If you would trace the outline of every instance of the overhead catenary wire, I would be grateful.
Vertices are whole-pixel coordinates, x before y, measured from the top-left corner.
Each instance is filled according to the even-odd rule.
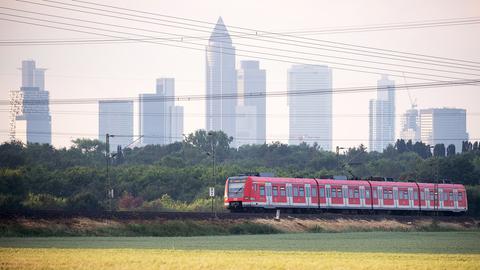
[[[22,0],[18,0],[18,1],[37,5],[51,7],[59,9],[68,10],[85,13],[94,14],[102,16],[106,16],[134,21],[160,25],[185,29],[193,29],[191,28],[174,25],[170,25],[155,23],[147,21],[142,21],[135,19],[109,15],[98,13],[89,12],[81,10],[63,7],[66,6],[81,7],[81,8],[130,16],[140,18],[144,18],[159,21],[165,21],[189,26],[207,28],[207,27],[188,23],[176,22],[149,17],[108,10],[66,3],[55,1],[44,0],[47,2],[56,3],[64,6],[58,6]],[[324,46],[336,48],[341,48],[337,46],[314,44],[316,46],[310,46],[305,42],[300,43],[297,41],[293,40],[294,43],[287,43],[279,41],[278,37],[274,40],[267,40],[259,38],[258,31],[260,30],[254,30],[250,29],[249,32],[240,32],[241,36],[229,35],[233,37],[238,37],[264,41],[275,42],[275,44],[292,45],[313,49],[320,49],[340,52],[349,53],[351,54],[352,52],[334,50],[330,49],[325,49]],[[350,49],[355,51],[355,55],[361,55],[365,56],[365,54],[360,54],[359,52],[373,53],[373,52],[355,49]],[[464,62],[456,68],[465,68],[465,66],[469,66],[477,68],[480,66],[473,66]],[[200,30],[196,29],[195,31],[208,32],[208,34],[211,30],[209,26],[207,30]],[[371,57],[383,57],[377,53],[374,55],[368,55]],[[207,22],[201,22],[204,24],[214,25],[213,23]],[[442,65],[437,61],[429,60],[432,61],[437,65]],[[173,17],[172,16],[168,16],[155,13],[159,16]],[[292,41],[291,39],[279,38],[282,40]],[[136,11],[136,12],[149,14],[149,12]],[[195,21],[197,20],[183,19],[189,21]],[[346,44],[354,47],[357,45]],[[240,27],[231,27],[236,28],[245,29]],[[237,33],[239,31],[229,31]],[[97,4],[100,6],[106,6],[104,5]],[[322,41],[326,43],[330,41]],[[449,63],[454,65],[457,63]],[[255,31],[255,34],[250,32]],[[365,47],[364,45],[359,47]],[[375,47],[370,49],[376,49]],[[462,59],[457,61],[463,61]],[[401,61],[401,59],[396,59]],[[271,32],[264,32],[267,33]]]
[[[87,133],[65,132],[28,132],[29,134],[42,135],[50,135],[54,137],[57,136],[61,137],[62,136],[76,136],[95,137],[99,137],[104,134],[92,133]],[[334,141],[362,141],[369,140],[366,138],[350,138],[328,139],[323,137],[317,136],[310,136],[306,137],[301,137],[303,141],[319,142]],[[128,137],[137,137],[141,136],[144,138],[162,138],[182,140],[186,138],[182,136],[168,136],[150,135],[128,134],[112,134],[116,136],[114,137],[119,137],[123,138]],[[272,137],[260,138],[236,137],[233,139],[239,140],[262,141],[271,141],[273,142],[283,140],[298,140],[298,138],[292,138],[288,136],[283,137],[279,137],[271,136]],[[452,137],[442,138],[435,139],[442,141],[450,141],[463,140],[466,138]],[[4,130],[0,130],[0,134],[5,134],[10,131]],[[469,138],[470,141],[480,140],[480,138]],[[18,134],[27,134],[24,132],[18,132]],[[378,141],[392,141],[390,140],[375,140]]]
[[[48,113],[51,115],[78,115],[85,116],[89,115],[94,116],[108,115],[113,116],[172,116],[179,116],[197,118],[202,118],[208,115],[207,114],[197,113],[184,114],[174,113],[158,113],[154,112],[142,113],[134,113],[122,111],[110,111],[106,112],[77,110],[79,111],[67,110],[58,111],[54,110],[47,111],[34,111],[25,113],[31,115]],[[255,117],[277,118],[296,117],[312,117],[335,118],[370,118],[374,115],[361,113],[340,114],[330,113],[286,113],[282,114],[274,113],[240,113],[236,114],[208,114],[209,117],[224,117],[228,118]],[[405,114],[399,114],[377,113],[374,117],[401,117]],[[457,116],[459,113],[437,113],[436,116],[444,117]],[[464,114],[468,116],[480,117],[480,112],[469,113],[471,112]],[[0,109],[0,112],[8,112],[11,110],[4,109]]]
[[[390,63],[345,57],[306,52],[295,50],[277,48],[247,44],[237,43],[237,44],[255,48],[278,51],[282,52],[323,57],[357,62],[374,64],[424,70],[441,72],[450,74],[450,73],[480,77],[480,74],[433,68],[401,64]],[[302,61],[316,61],[324,63],[328,63],[352,67],[371,69],[376,69],[391,72],[399,72],[427,76],[454,79],[460,79],[462,78],[448,77],[431,74],[415,72],[399,70],[394,70],[382,68],[378,68],[363,65],[349,64],[338,62],[334,62],[317,59],[298,57],[293,57],[286,55],[274,54],[242,49],[236,49],[239,51],[270,56],[294,59],[298,59]],[[3,9],[50,17],[76,21],[86,23],[90,23],[108,26],[155,33],[180,36],[179,34],[136,27],[132,27],[116,24],[112,24],[101,22],[61,16],[45,13],[29,11],[4,7],[0,7]],[[51,23],[62,24],[84,28],[103,31],[107,31],[107,30],[94,27],[75,25],[67,23],[41,19],[32,17],[15,15],[4,13],[0,13],[2,15],[12,16],[37,20]],[[142,41],[158,41],[157,37],[152,37],[133,33],[129,33],[109,30],[116,33],[142,36],[147,39]],[[167,41],[184,43],[201,46],[205,45],[172,38],[162,38],[161,41]],[[209,45],[212,47],[220,49],[224,49],[225,47]],[[480,69],[468,69],[473,70],[480,71]],[[218,41],[222,44],[226,42]],[[188,35],[184,38],[190,38]],[[207,38],[198,38],[202,40]]]
[[[296,91],[255,92],[249,93],[244,93],[208,95],[189,95],[167,96],[150,96],[147,98],[132,97],[122,98],[84,98],[62,99],[52,99],[48,101],[44,100],[24,100],[22,103],[26,105],[31,104],[35,105],[42,104],[67,104],[94,104],[100,102],[136,101],[149,102],[183,101],[221,99],[257,98],[272,97],[298,96],[313,95],[325,95],[351,93],[358,93],[376,91],[387,91],[387,88],[378,88],[378,86],[365,86],[363,87],[331,88],[321,88]],[[396,91],[402,91],[408,89],[412,90],[416,89],[431,88],[454,86],[475,85],[480,85],[480,79],[478,80],[452,81],[421,83],[401,84],[395,86]],[[11,100],[0,100],[0,105],[10,105]]]

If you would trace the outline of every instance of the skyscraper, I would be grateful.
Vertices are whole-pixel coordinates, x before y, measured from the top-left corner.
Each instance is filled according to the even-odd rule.
[[[420,140],[419,116],[418,110],[414,108],[408,110],[402,115],[401,124],[400,138],[406,141],[410,140],[414,143]]]
[[[443,143],[447,148],[449,144],[454,144],[457,152],[462,151],[462,141],[468,140],[468,134],[466,130],[466,109],[446,108],[433,108],[431,109],[424,109],[420,110],[420,121],[421,141],[432,146],[434,145]]]
[[[288,71],[288,90],[289,94],[287,98],[289,109],[289,144],[297,144],[305,142],[312,145],[316,141],[321,148],[330,151],[332,148],[332,70],[326,66],[314,65],[294,65]],[[292,93],[300,93],[303,91],[311,91],[314,90],[324,92],[320,94],[291,95]]]
[[[118,146],[124,147],[130,144],[133,140],[133,101],[129,100],[110,100],[106,101],[99,101],[99,132],[98,136],[99,140],[105,142],[106,138],[106,134],[114,135],[115,136],[109,139],[110,145],[110,151],[115,152]]]
[[[139,127],[140,135],[143,135],[142,140],[142,144],[158,144],[162,145],[171,143],[182,140],[183,128],[183,107],[175,106],[174,100],[175,92],[175,82],[173,78],[159,78],[156,82],[156,94],[139,94]]]
[[[235,119],[236,99],[225,97],[237,94],[236,83],[235,56],[235,49],[232,45],[232,41],[221,17],[220,17],[217,22],[209,39],[208,45],[206,47],[206,129],[216,131],[223,131],[229,136],[235,136],[236,123]]]
[[[49,92],[45,90],[45,82],[44,75],[45,69],[36,68],[36,63],[32,60],[22,61],[22,85],[19,91],[10,91],[11,106],[10,113],[10,135],[11,139],[21,140],[25,143],[44,143],[51,144],[51,118],[49,110]]]
[[[266,99],[265,95],[266,89],[266,71],[259,69],[259,61],[241,61],[241,67],[237,72],[237,86],[239,97],[236,112],[236,129],[235,144],[237,147],[245,144],[263,144],[266,140]],[[252,97],[252,94],[257,94],[261,94]]]
[[[372,151],[382,152],[389,144],[393,144],[395,140],[395,85],[394,81],[388,79],[387,75],[382,75],[382,78],[377,83],[377,99],[370,100],[369,105],[369,150]]]

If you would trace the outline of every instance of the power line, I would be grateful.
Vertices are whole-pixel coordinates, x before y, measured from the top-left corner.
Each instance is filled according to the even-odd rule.
[[[28,134],[43,135],[50,135],[55,137],[70,136],[77,136],[98,137],[101,135],[103,139],[103,134],[93,133],[86,133],[64,132],[28,132]],[[369,139],[367,138],[350,138],[330,139],[326,139],[322,137],[316,136],[309,136],[307,137],[302,137],[301,140],[314,142],[315,141],[319,142],[336,141],[364,141]],[[234,139],[239,140],[262,141],[289,140],[299,140],[299,138],[281,137],[254,138],[242,137],[234,137]],[[182,140],[185,138],[182,136],[163,136],[147,135],[143,135],[143,138],[157,138],[178,139]],[[435,141],[450,141],[465,140],[465,138],[436,138]],[[124,138],[129,137],[138,137],[141,135],[131,134],[115,134],[114,133],[115,137],[120,137]],[[8,131],[4,130],[0,130],[0,134],[8,134]],[[480,140],[480,138],[470,138],[467,140],[471,141]],[[374,140],[379,141],[389,142],[392,140]],[[19,134],[26,134],[26,132],[16,132]]]
[[[0,15],[5,15],[19,18],[35,20],[45,22],[90,29],[99,31],[112,32],[120,34],[133,35],[149,38],[153,38],[153,37],[145,35],[113,30],[68,23],[42,19],[26,16],[17,15],[5,13],[0,13]],[[407,73],[417,75],[442,78],[451,79],[465,79],[461,78],[417,72],[399,70],[376,67],[372,67],[363,65],[349,64],[338,62],[326,61],[322,60],[322,63],[326,63],[364,69],[381,70],[383,71]],[[32,13],[39,15],[54,17],[90,23],[118,27],[143,31],[148,31],[152,32],[152,30],[148,30],[137,28],[105,23],[101,23],[92,21],[70,18],[48,14],[28,11],[23,11],[21,12]],[[239,51],[269,56],[269,60],[280,61],[284,60],[272,59],[270,56],[286,58],[303,61],[320,61],[314,59],[277,54],[240,49],[236,49]],[[427,70],[445,72],[463,74],[467,75],[480,76],[479,74],[466,73],[462,72],[435,69],[393,64],[384,63],[366,60],[362,62],[371,62],[386,65],[394,65]],[[382,74],[378,72],[373,72],[349,68],[334,67],[337,69],[376,74]],[[204,45],[192,42],[177,40],[172,40],[172,41],[183,44],[185,43],[200,46]],[[221,53],[235,55],[235,52],[230,53],[222,51],[226,47],[220,46],[208,45],[211,47],[221,49]],[[344,60],[357,61],[362,61],[357,59],[331,56],[334,58],[339,58]],[[153,43],[170,46],[171,44],[160,43],[149,41]],[[296,51],[278,49],[281,51],[295,52]],[[180,46],[184,48],[194,49],[195,48]],[[419,78],[425,80],[433,80],[431,79]],[[255,57],[264,59],[266,58],[255,56]],[[324,57],[332,57],[330,56],[321,55]],[[9,9],[11,8],[0,7],[0,8]],[[261,48],[269,49],[266,46]],[[398,75],[392,75],[393,76],[400,76]]]
[[[89,104],[96,103],[100,101],[132,101],[155,102],[178,101],[192,101],[199,100],[222,99],[255,98],[293,96],[316,95],[342,94],[347,93],[358,93],[376,91],[388,91],[384,88],[378,88],[378,86],[367,86],[363,87],[335,88],[324,88],[295,91],[258,92],[239,94],[207,95],[193,95],[171,96],[150,97],[141,99],[137,97],[119,98],[85,98],[65,99],[37,100],[23,100],[24,104]],[[471,85],[476,85],[480,84],[480,80],[467,80],[465,81],[451,81],[424,83],[417,83],[396,85],[395,87],[396,91],[402,91],[408,89],[417,89],[454,86]],[[10,100],[0,100],[0,105],[10,105]]]
[[[271,32],[262,30],[242,27],[233,26],[229,25],[229,29],[230,28],[245,30],[253,32],[255,36],[259,34],[265,34],[290,37],[298,39],[311,41],[318,42],[322,42],[331,44],[342,45],[380,51],[402,54],[420,56],[430,58],[442,59],[447,60],[480,65],[480,62],[471,61],[459,59],[441,57],[422,54],[405,52],[371,47],[331,41],[310,38],[298,37],[293,36],[280,33]],[[90,4],[90,5],[106,7],[121,10],[134,12],[144,14],[155,15],[155,16],[171,18],[179,20],[187,21],[211,25],[215,25],[215,23],[208,22],[199,20],[195,20],[181,17],[177,16],[171,16],[158,13],[147,12],[138,10],[123,8],[117,6],[100,4],[88,1],[76,0],[71,1],[77,2]],[[93,8],[84,6],[68,4],[56,1],[44,0],[44,1],[48,2],[61,4],[65,5],[81,7],[86,8],[93,9]],[[18,0],[24,2],[28,2],[30,1]],[[108,12],[112,12],[114,11],[103,10]]]
[[[468,18],[456,18],[435,20],[419,21],[383,24],[356,26],[350,26],[331,28],[314,29],[304,30],[297,30],[281,31],[276,33],[293,35],[294,34],[298,35],[307,34],[325,34],[350,33],[363,32],[376,31],[397,30],[414,28],[453,26],[476,24],[480,23],[480,17],[472,17]],[[102,43],[121,43],[123,40],[113,39],[105,40],[93,39],[17,39],[13,40],[0,40],[0,44],[9,45],[7,44],[18,45],[26,44],[24,45],[48,45],[51,41],[53,46],[57,44],[52,42],[58,42],[62,46],[62,42],[69,43],[91,44]],[[198,38],[208,38],[207,36],[199,37]],[[160,40],[164,38],[156,38]]]
[[[231,118],[236,117],[238,118],[250,116],[254,116],[271,118],[300,117],[310,117],[347,118],[357,118],[374,117],[369,114],[339,114],[317,113],[297,113],[291,114],[287,113],[283,114],[273,114],[251,113],[241,113],[239,114],[209,114],[208,117],[222,117]],[[48,113],[51,115],[65,114],[66,115],[90,115],[94,116],[103,115],[128,116],[180,116],[196,118],[201,118],[207,116],[207,114],[194,113],[190,114],[164,113],[130,113],[122,111],[114,112],[83,111],[48,111],[29,112],[26,114],[44,114]],[[386,113],[384,114],[375,114],[375,117],[385,117],[389,116],[394,117],[403,117],[405,114],[390,114]],[[441,117],[455,116],[459,113],[442,113],[437,115]],[[466,113],[467,116],[480,116],[480,112],[475,112],[473,113]],[[4,109],[0,109],[0,112],[10,112],[10,110]]]
[[[456,71],[433,68],[400,64],[382,62],[344,57],[305,52],[296,50],[291,50],[276,48],[247,44],[238,43],[236,44],[257,48],[271,50],[275,50],[283,52],[324,57],[366,63],[378,64],[383,65],[426,70],[447,73],[451,73],[475,76],[480,76],[480,74],[469,73]],[[86,20],[55,15],[10,8],[0,7],[0,8],[10,10],[39,15],[82,22],[98,24],[108,26],[118,27],[135,30],[180,36],[177,34],[135,27],[131,27],[115,24],[104,23],[96,21]],[[445,76],[438,76],[433,74],[417,73],[407,71],[391,70],[360,65],[345,64],[343,63],[327,61],[323,61],[321,62],[335,64],[352,66],[361,68],[376,69],[387,71],[402,72],[413,74],[438,77],[443,77]],[[258,52],[249,50],[237,49],[237,50],[245,52],[263,54],[271,56],[313,61],[314,59],[291,57],[287,55],[283,55]],[[202,46],[204,44],[200,44],[171,38],[162,38],[162,40],[185,43]],[[64,22],[49,21],[31,17],[26,17],[26,18],[60,24]],[[150,40],[158,40],[157,38],[140,35],[148,38]],[[87,27],[91,29],[106,31],[105,29]],[[119,33],[132,35],[132,33],[119,32],[112,30],[111,31]],[[51,42],[46,44],[57,44],[59,41],[49,41]],[[1,14],[11,16],[19,16],[10,14],[0,13]],[[212,46],[217,48],[224,49],[224,47]],[[445,77],[451,79],[458,79],[460,78]],[[60,40],[60,44],[64,44],[64,42]],[[79,27],[83,27],[85,26],[72,25]],[[480,71],[480,69],[469,69],[474,70]],[[6,43],[10,45],[16,43]],[[25,18],[24,15],[19,17]],[[197,38],[201,40],[205,38]]]
[[[73,29],[61,27],[42,24],[28,22],[4,18],[0,18],[2,20],[32,25],[45,27],[76,32],[111,37],[115,37],[115,36],[104,34]],[[268,60],[287,63],[294,64],[305,64],[307,63],[286,60],[282,60],[274,58],[249,55],[244,54],[230,53],[222,51],[221,53],[227,55],[235,55],[240,56],[251,57],[259,59]],[[176,45],[169,44],[149,41],[144,41],[144,42],[173,47],[189,49],[199,51],[205,52],[205,50],[200,48]],[[329,66],[336,69],[341,70],[373,74],[377,75],[382,73],[370,71],[361,70],[349,68],[344,68],[333,66]],[[392,77],[406,77],[406,78],[432,81],[436,80],[421,78],[423,77],[405,76],[397,75],[389,73]],[[440,76],[432,75],[432,76],[448,78],[454,78],[452,77]],[[220,51],[210,50],[208,51],[214,52],[218,52]],[[411,73],[413,72],[408,72],[398,71],[404,73]],[[22,16],[12,15],[18,17],[26,17]],[[369,69],[379,69],[369,67]],[[292,56],[288,58],[293,58]]]
[[[242,34],[240,37],[244,38],[264,41],[269,42],[274,42],[275,44],[292,45],[314,49],[319,49],[353,54],[349,51],[342,51],[322,48],[326,46],[326,47],[346,49],[355,51],[355,55],[362,55],[372,57],[382,57],[377,55],[368,55],[357,53],[360,52],[379,54],[379,53],[369,51],[347,48],[336,46],[324,45],[312,43],[299,43],[295,40],[276,37],[274,41],[259,38],[258,34],[259,30],[250,29],[248,33],[235,31],[229,31]],[[68,10],[84,13],[123,19],[165,26],[210,33],[211,30],[209,26],[208,31],[173,25],[155,23],[148,21],[142,21],[135,19],[97,13],[52,5],[38,3],[22,0],[18,0],[18,1],[36,5],[51,7],[59,9]],[[109,10],[101,9],[78,5],[70,4],[54,1],[44,0],[47,2],[55,3],[63,5],[77,7],[105,12],[130,16],[140,18],[146,18],[151,20],[162,21],[184,25],[203,28],[207,28],[207,27],[188,23],[178,22],[143,16]],[[455,68],[463,68],[467,66],[478,68],[478,66],[467,65],[464,60],[450,59],[464,62],[460,67],[458,66]],[[155,13],[157,16],[170,17],[188,21],[197,21],[172,16],[168,16]],[[372,49],[383,50],[376,48],[340,43],[346,45],[354,47],[363,47]],[[415,58],[419,60],[435,62],[436,65],[440,65],[439,61]],[[272,33],[263,31],[262,33],[269,35],[278,35],[278,33]],[[287,43],[279,41],[280,40],[292,41],[295,43]],[[135,12],[147,14],[151,14],[153,13],[138,11]],[[318,40],[318,41],[330,43],[337,43],[335,42]],[[213,25],[213,23],[207,22],[201,22],[205,24]],[[455,63],[450,63],[442,61],[444,63],[458,65]],[[107,7],[122,9],[113,6],[109,6]],[[231,28],[245,29],[246,28],[235,27]],[[308,46],[305,44],[312,44],[316,46]],[[399,56],[396,57],[411,58],[411,57]],[[403,61],[408,61],[396,58],[396,60]],[[99,6],[106,6],[108,5],[104,5],[96,4]],[[273,37],[263,36],[271,39]],[[422,62],[425,64],[430,64],[428,63]],[[253,31],[255,33],[249,33]]]

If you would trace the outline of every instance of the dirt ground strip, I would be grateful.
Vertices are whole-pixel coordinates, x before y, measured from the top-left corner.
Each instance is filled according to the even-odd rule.
[[[385,218],[386,219],[374,219],[339,218],[334,220],[330,219],[315,218],[309,219],[300,219],[292,217],[287,217],[278,220],[262,218],[250,220],[241,219],[229,220],[219,220],[217,219],[190,221],[198,224],[228,226],[245,223],[253,223],[267,225],[272,227],[282,232],[338,232],[361,231],[436,231],[450,230],[454,231],[475,230],[480,230],[480,220],[473,219],[461,221],[454,220],[450,221],[446,220],[438,221],[432,218],[424,218],[416,220],[401,220]],[[64,228],[76,231],[85,231],[98,229],[115,227],[119,228],[127,224],[161,224],[169,221],[165,219],[143,220],[130,220],[126,221],[122,220],[97,219],[85,218],[55,219],[40,219],[18,218],[16,219],[6,219],[0,220],[0,224],[12,226],[19,225],[27,229],[56,228],[60,229]]]

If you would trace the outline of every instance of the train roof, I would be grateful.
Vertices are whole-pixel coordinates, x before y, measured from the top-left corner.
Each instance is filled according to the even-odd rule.
[[[384,186],[391,187],[395,186],[400,187],[417,187],[417,183],[420,187],[427,188],[433,188],[435,185],[439,188],[447,188],[466,189],[463,185],[459,184],[431,183],[400,182],[384,181],[358,180],[342,180],[328,179],[306,178],[299,178],[277,177],[250,176],[249,176],[235,176],[227,178],[230,180],[238,180],[249,179],[253,181],[260,182],[287,182],[291,183],[308,182],[318,182],[323,184],[338,185],[369,185],[369,181],[372,186]]]

